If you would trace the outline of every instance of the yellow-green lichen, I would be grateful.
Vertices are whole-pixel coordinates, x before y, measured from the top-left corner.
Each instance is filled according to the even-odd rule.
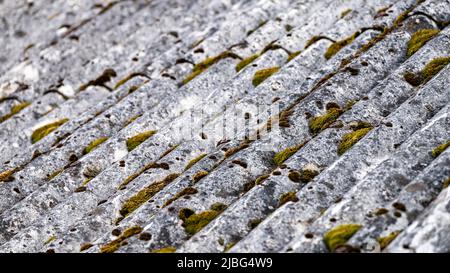
[[[407,82],[411,85],[416,87],[421,85],[423,83],[424,79],[421,73],[416,73],[408,71],[407,73],[406,71],[404,75],[403,75],[406,82]]]
[[[128,151],[130,151],[134,150],[134,149],[145,141],[156,133],[158,131],[151,130],[149,131],[143,132],[132,137],[128,139],[127,139],[126,143]]]
[[[143,115],[141,114],[137,114],[139,115],[136,115],[131,118],[127,121],[125,122],[124,127],[128,126],[130,124]]]
[[[93,244],[89,243],[84,243],[86,244],[82,244],[80,247],[80,252],[86,251],[87,250],[91,248],[92,246],[93,248]]]
[[[153,197],[157,193],[167,185],[177,178],[180,174],[171,174],[167,176],[162,180],[151,184],[147,186],[125,202],[122,206],[119,212],[123,217],[127,216]]]
[[[326,59],[330,59],[335,55],[341,50],[345,47],[352,43],[356,38],[358,35],[359,34],[355,34],[351,36],[342,40],[336,42],[331,45],[327,50],[324,56],[325,56]]]
[[[201,179],[209,174],[207,171],[201,170],[203,171],[200,171],[193,175],[192,179],[195,183],[197,182]]]
[[[57,239],[57,237],[56,236],[52,236],[48,238],[44,243],[44,245],[45,245],[49,244]]]
[[[305,169],[300,172],[296,171],[292,171],[288,174],[288,178],[292,181],[297,183],[301,182],[303,183],[307,183],[314,179],[319,173],[317,170],[309,169]]]
[[[381,250],[385,249],[400,233],[400,231],[395,231],[384,237],[381,237],[377,239],[378,243],[379,243],[380,247]]]
[[[281,206],[288,202],[298,202],[299,200],[295,192],[286,192],[288,193],[284,193],[280,198],[279,202],[279,206]]]
[[[450,141],[449,141],[445,143],[440,145],[437,147],[431,152],[432,156],[436,158],[437,157],[447,149],[450,145]]]
[[[410,57],[415,53],[424,45],[429,41],[435,37],[440,31],[437,29],[422,29],[415,32],[412,36],[412,37],[408,43],[407,55]]]
[[[446,179],[443,183],[443,189],[445,189],[449,187],[450,185],[450,177]]]
[[[226,205],[217,203],[211,206],[211,209],[197,214],[195,213],[188,216],[181,214],[181,210],[179,215],[181,220],[183,220],[183,226],[187,234],[193,235],[195,234],[208,224],[220,214],[226,207]]]
[[[140,76],[148,78],[148,76],[143,73],[139,72],[135,72],[130,74],[118,81],[116,85],[115,85],[113,89],[115,90],[117,89],[133,78]]]
[[[251,56],[246,58],[239,62],[236,66],[236,72],[238,72],[240,71],[255,60],[261,55],[258,52],[257,54],[251,55]]]
[[[279,71],[280,67],[271,67],[273,68],[268,68],[257,71],[254,75],[252,82],[253,86],[255,86],[255,87],[259,85],[268,78],[274,74]]]
[[[372,130],[372,127],[368,128],[366,128],[360,129],[350,133],[345,134],[342,139],[339,145],[338,144],[337,152],[340,156],[341,155],[343,154],[361,139],[368,133]]]
[[[260,176],[255,180],[255,185],[259,185],[268,178],[270,177],[270,175],[266,175],[268,174]]]
[[[287,62],[288,63],[294,59],[302,53],[301,51],[298,51],[290,53],[288,57]]]
[[[168,253],[172,253],[176,252],[176,248],[174,247],[169,246],[167,247],[166,247],[158,249],[152,251],[152,253],[162,253],[166,254]]]
[[[184,85],[188,83],[193,79],[202,73],[211,66],[215,64],[221,60],[227,58],[231,58],[240,59],[240,57],[233,53],[228,51],[226,51],[216,56],[208,58],[205,60],[195,65],[192,71],[182,82],[183,86]]]
[[[309,122],[309,128],[312,134],[317,134],[328,127],[330,125],[337,120],[337,119],[343,112],[344,111],[339,108],[330,108],[324,115],[312,118]]]
[[[323,240],[329,251],[334,252],[336,248],[345,244],[362,226],[357,224],[343,224],[345,225],[341,225],[334,228],[329,231],[324,235]]]
[[[19,104],[12,107],[9,113],[4,115],[0,117],[0,123],[1,123],[7,120],[15,115],[19,113],[24,109],[30,105],[30,103],[28,102],[23,102]]]
[[[303,144],[299,144],[291,147],[289,147],[280,152],[277,153],[273,158],[274,163],[278,166],[280,165],[286,160],[294,154],[301,148],[303,147]]]
[[[50,181],[59,175],[65,170],[63,169],[59,169],[47,175],[47,181]]]
[[[0,174],[0,182],[10,182],[14,180],[13,175],[15,171],[16,170],[7,170],[1,173]]]
[[[43,126],[37,129],[32,133],[31,137],[31,141],[33,144],[39,141],[54,131],[62,125],[68,121],[68,120],[69,119],[65,118]]]
[[[188,187],[179,192],[173,197],[165,202],[164,207],[169,205],[178,199],[184,196],[191,195],[198,193],[198,190],[192,187]]]
[[[187,171],[189,169],[202,159],[208,154],[203,154],[191,160],[186,166],[184,170],[185,171]]]
[[[343,11],[340,16],[341,19],[345,17],[354,10],[350,9],[346,9],[348,10]]]
[[[94,150],[95,149],[101,144],[107,140],[108,140],[108,137],[101,137],[97,139],[96,139],[89,143],[87,147],[83,150],[83,154],[87,154]]]
[[[437,58],[428,63],[422,71],[422,74],[426,81],[430,80],[432,78],[437,74],[446,66],[450,63],[450,57],[444,57],[440,58]]]
[[[100,252],[103,253],[113,253],[118,250],[124,241],[129,238],[142,232],[142,228],[138,226],[134,226],[127,229],[116,239],[108,243],[100,248]]]

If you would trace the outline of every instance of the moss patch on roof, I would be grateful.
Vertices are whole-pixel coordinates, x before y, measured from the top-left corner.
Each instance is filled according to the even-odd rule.
[[[186,217],[186,214],[179,213],[180,219],[183,220],[183,226],[187,234],[193,235],[195,234],[208,224],[220,214],[227,206],[223,204],[218,203],[211,205],[211,209],[197,214],[195,213],[190,215]]]
[[[435,29],[421,29],[414,33],[408,43],[407,55],[410,57],[415,53],[424,45],[429,41],[435,37],[440,31],[441,30]]]
[[[226,51],[216,56],[208,58],[201,62],[195,65],[192,71],[182,82],[183,86],[184,85],[188,83],[196,77],[202,73],[211,66],[223,59],[229,58],[240,59],[240,57],[233,53],[229,51]]]
[[[257,71],[254,75],[252,82],[253,86],[256,87],[266,80],[268,78],[279,71],[280,67],[271,67],[273,68],[268,68]]]
[[[16,105],[12,107],[9,113],[5,114],[5,115],[0,117],[0,123],[1,123],[7,120],[15,115],[19,113],[24,109],[30,105],[32,103],[27,102],[23,102],[21,103]]]
[[[321,131],[325,129],[338,119],[337,118],[343,113],[343,110],[339,108],[335,107],[330,109],[323,115],[316,117],[312,118],[309,122],[309,128],[311,133],[313,134],[317,134],[321,132]]]
[[[340,155],[344,154],[344,153],[354,145],[367,134],[371,131],[373,127],[367,127],[369,128],[365,128],[359,129],[353,132],[345,134],[342,139],[337,149],[337,153]]]
[[[378,242],[380,246],[380,249],[383,250],[400,234],[400,231],[395,231],[384,237],[381,237],[377,239]]]
[[[127,140],[126,142],[127,148],[129,152],[133,150],[138,146],[141,144],[156,133],[158,131],[152,130],[148,131],[146,131],[138,134],[128,139]]]
[[[113,253],[119,249],[124,241],[129,238],[142,232],[142,228],[138,226],[134,226],[127,229],[116,239],[101,247],[100,250],[101,253]]]
[[[447,142],[442,144],[437,147],[431,152],[432,156],[436,158],[437,157],[447,149],[450,145],[450,141]]]
[[[178,174],[171,174],[167,176],[162,180],[154,183],[147,186],[125,202],[122,206],[119,212],[123,217],[127,216],[153,197],[157,193],[166,186],[174,180],[180,175]]]
[[[87,147],[83,150],[83,154],[87,154],[94,150],[95,149],[101,144],[108,140],[108,137],[102,137],[98,138],[89,143]]]
[[[261,55],[258,53],[253,55],[252,55],[246,58],[239,62],[236,66],[236,72],[238,72],[240,71],[255,60]]]
[[[336,227],[324,234],[323,240],[325,244],[330,252],[334,252],[336,248],[345,244],[362,226],[357,224],[345,224]]]
[[[207,155],[208,154],[203,154],[195,158],[190,161],[189,162],[185,167],[184,171],[186,171],[196,164],[197,163]]]
[[[273,158],[274,163],[278,166],[280,165],[286,160],[294,154],[301,148],[305,145],[304,144],[300,144],[298,145],[297,145],[290,147],[287,148],[282,151],[278,152]]]
[[[60,120],[59,120],[49,124],[43,126],[37,129],[33,132],[31,136],[31,140],[32,144],[36,143],[54,131],[69,120],[70,119],[65,118]]]

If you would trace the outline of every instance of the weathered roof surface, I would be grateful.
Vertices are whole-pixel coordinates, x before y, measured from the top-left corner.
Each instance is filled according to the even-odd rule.
[[[450,252],[450,150],[446,149],[450,140],[450,0],[153,0],[116,1],[112,0],[47,1],[43,0],[0,1],[0,252],[146,252],[165,251],[194,252],[322,252],[332,251],[395,252]],[[241,117],[246,120],[245,128],[223,127],[224,121]],[[180,138],[179,128],[189,129]],[[200,111],[202,120],[191,118]],[[224,132],[235,137],[223,139]]]

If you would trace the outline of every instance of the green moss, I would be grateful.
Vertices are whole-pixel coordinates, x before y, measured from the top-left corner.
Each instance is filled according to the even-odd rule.
[[[202,159],[208,154],[203,154],[191,160],[186,166],[184,170],[185,171],[187,171],[189,169]]]
[[[37,129],[33,132],[31,136],[31,140],[32,144],[33,144],[39,141],[54,131],[62,125],[68,121],[68,120],[69,119],[65,118],[43,126]]]
[[[7,170],[1,173],[0,174],[0,182],[10,182],[14,180],[13,175],[15,171],[16,170]]]
[[[437,29],[422,29],[415,32],[412,36],[412,37],[408,43],[407,55],[410,57],[414,54],[423,46],[429,41],[435,37],[440,31]]]
[[[138,146],[141,144],[156,133],[158,131],[150,130],[136,135],[128,139],[127,140],[126,142],[127,148],[129,152],[133,150]]]
[[[189,82],[196,77],[202,73],[211,66],[223,59],[230,58],[240,59],[240,57],[233,53],[228,51],[226,51],[216,56],[208,58],[205,60],[195,65],[192,71],[182,82],[183,86]]]
[[[345,224],[336,227],[329,231],[324,235],[323,240],[329,251],[333,252],[336,248],[345,244],[362,226],[357,224]]]
[[[309,48],[312,45],[320,40],[324,38],[325,37],[319,36],[314,36],[312,37],[307,41],[305,45],[305,49]]]
[[[5,115],[0,117],[0,123],[1,123],[7,120],[15,115],[19,113],[24,109],[30,105],[32,103],[27,102],[23,102],[19,104],[12,107],[10,111],[10,113],[6,114]]]
[[[152,253],[163,253],[167,254],[168,253],[172,253],[176,252],[176,248],[174,247],[173,247],[170,246],[166,247],[158,249],[152,251]]]
[[[432,156],[436,158],[447,149],[450,145],[450,141],[449,141],[445,143],[440,145],[437,147],[431,152]]]
[[[80,252],[86,251],[87,250],[91,248],[92,246],[93,248],[93,244],[89,243],[86,243],[80,246]]]
[[[261,55],[258,53],[244,59],[237,64],[236,67],[236,72],[238,72],[244,68],[258,58]]]
[[[411,85],[415,87],[419,86],[423,83],[424,79],[421,73],[406,72],[404,75],[404,77],[405,81],[409,83]]]
[[[330,59],[335,55],[341,50],[345,47],[352,43],[355,40],[359,33],[358,33],[340,41],[338,41],[332,44],[328,49],[325,54],[325,58],[328,59]]]
[[[169,205],[178,199],[184,196],[191,195],[198,193],[198,190],[192,187],[186,187],[188,188],[184,188],[183,190],[179,192],[173,197],[167,201],[165,202],[164,207]]]
[[[341,19],[345,17],[354,10],[350,9],[346,9],[348,10],[343,11],[340,16]]]
[[[207,171],[201,170],[203,171],[200,171],[193,175],[192,180],[196,183],[201,179],[209,174]]]
[[[315,135],[319,133],[330,125],[337,120],[337,119],[343,112],[344,111],[339,108],[330,108],[324,115],[312,118],[309,122],[309,128],[311,133]]]
[[[288,193],[284,193],[280,198],[279,202],[279,206],[281,206],[288,202],[297,202],[299,201],[298,197],[297,197],[295,192],[286,192]]]
[[[291,32],[292,31],[294,27],[291,25],[287,24],[285,25],[285,29],[287,32]]]
[[[167,176],[162,180],[151,184],[147,186],[125,202],[122,206],[119,212],[123,217],[127,216],[153,197],[157,193],[166,186],[174,180],[180,175],[178,174],[171,174]]]
[[[263,176],[259,176],[255,181],[255,185],[259,185],[268,178],[271,176],[269,175],[261,175]]]
[[[101,137],[97,139],[96,139],[89,143],[89,145],[84,149],[83,154],[87,154],[94,150],[95,149],[101,144],[107,140],[108,140],[108,137]]]
[[[50,181],[59,175],[65,170],[63,169],[59,169],[55,171],[48,175],[47,176],[47,181]]]
[[[385,237],[378,238],[378,240],[377,240],[380,246],[381,250],[385,249],[400,233],[400,231],[396,231],[391,233]]]
[[[279,71],[280,68],[278,67],[273,67],[271,68],[263,69],[256,72],[254,75],[252,82],[253,86],[256,87],[259,85],[268,78]]]
[[[148,76],[142,73],[136,72],[130,74],[118,81],[116,85],[115,85],[113,89],[115,90],[117,89],[124,84],[135,77],[140,76],[144,77],[148,77]]]
[[[195,213],[187,217],[185,216],[182,218],[180,217],[183,222],[183,227],[185,228],[185,232],[191,235],[195,234],[208,224],[220,214],[226,207],[226,205],[217,203],[211,206],[211,210],[204,211],[200,213],[196,214]]]
[[[288,63],[294,59],[302,53],[302,51],[298,51],[290,53],[288,57],[287,62]]]
[[[437,74],[446,66],[450,63],[450,57],[444,57],[440,58],[437,58],[428,63],[422,71],[422,74],[426,81],[430,80],[432,78]]]
[[[294,154],[301,148],[303,147],[303,143],[298,145],[287,148],[286,149],[282,151],[277,153],[273,158],[274,163],[278,166],[280,165],[286,160]]]
[[[142,228],[138,226],[134,226],[127,229],[116,239],[101,247],[100,250],[101,253],[113,253],[118,250],[124,241],[129,238],[142,232]]]
[[[449,187],[450,185],[450,178],[446,179],[443,183],[443,189],[445,189]]]
[[[229,252],[227,251],[231,250],[231,248],[235,246],[237,242],[231,242],[225,246],[224,252]]]
[[[143,115],[140,114],[138,115],[136,115],[131,118],[126,122],[125,121],[124,127],[128,126],[130,124]]]
[[[368,133],[373,129],[371,128],[363,128],[350,133],[344,135],[338,147],[337,151],[339,155],[343,154],[361,139]]]
[[[235,147],[233,147],[227,150],[224,155],[226,159],[230,157],[236,153],[240,151],[249,147],[249,142],[247,141],[243,141],[239,146]]]
[[[300,182],[307,183],[313,180],[319,173],[318,171],[310,169],[304,169],[306,170],[302,170],[300,180]]]
[[[45,245],[49,244],[57,239],[57,237],[56,236],[52,236],[48,238],[44,243],[44,245]]]

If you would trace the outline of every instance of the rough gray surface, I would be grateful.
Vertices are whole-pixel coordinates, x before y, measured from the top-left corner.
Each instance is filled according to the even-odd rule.
[[[450,57],[450,0],[379,0],[277,0],[65,1],[61,3],[34,0],[0,2],[0,44],[3,48],[0,61],[0,252],[152,252],[162,249],[181,252],[323,252],[331,251],[396,252],[449,252],[450,217],[448,189],[443,189],[450,175],[449,152],[445,150],[438,155],[431,152],[449,141],[450,67],[446,63],[420,84],[414,84],[404,76],[411,73],[418,75],[435,59]],[[335,249],[327,246],[324,239],[329,231],[346,224],[360,224],[360,229]],[[410,57],[407,53],[409,44],[415,33],[424,29],[439,32]],[[32,135],[41,127],[64,119],[68,120],[33,144]],[[337,116],[318,130],[310,129],[314,119],[336,109],[340,108]],[[127,146],[127,140],[149,130],[154,133],[131,151]],[[340,152],[339,148],[344,136],[366,130],[347,150]],[[253,81],[262,69],[277,67],[276,72],[257,85]],[[139,226],[139,232],[123,239],[124,230]],[[187,210],[196,213],[185,221],[179,213]],[[85,149],[99,138],[102,142],[88,153]],[[198,226],[188,224],[196,217],[202,220]],[[343,44],[333,55],[326,55],[339,44]],[[186,81],[202,64],[205,68]],[[233,122],[241,121],[247,126],[237,128]],[[28,31],[31,25],[41,26],[32,32]],[[312,172],[316,175],[308,180],[303,177]],[[238,69],[244,59],[249,64]],[[283,163],[276,160],[284,152]]]

